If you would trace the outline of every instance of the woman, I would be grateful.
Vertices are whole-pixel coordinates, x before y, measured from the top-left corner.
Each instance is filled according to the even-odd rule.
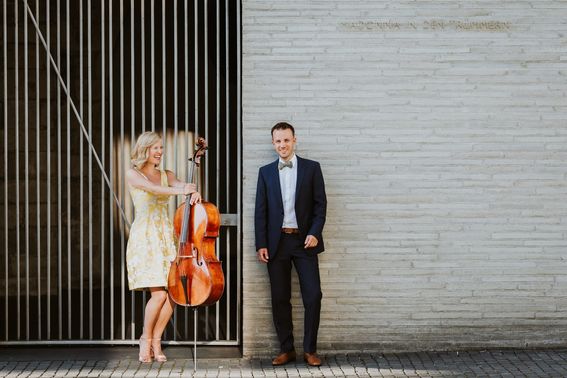
[[[135,209],[135,219],[131,227],[126,254],[129,286],[130,290],[149,289],[151,296],[145,308],[143,333],[140,338],[139,362],[151,362],[153,357],[159,362],[168,361],[161,348],[161,336],[173,312],[174,303],[169,298],[166,289],[170,262],[176,258],[176,250],[173,227],[168,217],[168,196],[191,194],[191,205],[200,202],[202,197],[196,190],[196,185],[179,181],[172,172],[158,168],[163,155],[163,145],[160,136],[153,132],[144,132],[139,137],[130,156],[133,167],[126,172],[126,177]]]

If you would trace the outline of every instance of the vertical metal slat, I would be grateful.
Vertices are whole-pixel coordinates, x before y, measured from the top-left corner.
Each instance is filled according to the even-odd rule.
[[[194,50],[194,90],[195,94],[194,109],[195,125],[194,123],[195,137],[199,137],[199,92],[199,63],[198,61],[199,55],[198,26],[199,28],[198,15],[198,1],[194,1],[194,41],[195,45]]]
[[[124,0],[120,0],[120,147],[116,150],[122,152],[117,154],[116,161],[117,161],[118,193],[121,199],[120,205],[123,206],[124,190],[124,176],[122,171],[122,167],[124,144]],[[125,273],[124,229],[124,222],[121,216],[118,220],[120,233],[120,259],[121,263],[120,268],[120,285],[121,289],[120,302],[120,310],[121,338],[125,340],[125,290],[124,286],[125,278]]]
[[[141,31],[140,35],[141,39],[141,57],[140,61],[141,67],[141,111],[142,118],[141,123],[142,127],[142,131],[145,131],[146,124],[145,87],[145,78],[146,74],[145,65],[145,18],[144,7],[145,1],[141,1],[140,4]],[[133,4],[136,0],[132,0]]]
[[[92,204],[93,200],[93,195],[92,188],[93,184],[92,167],[92,152],[89,148],[88,165],[88,241],[89,245],[88,249],[89,281],[89,303],[88,307],[89,311],[89,339],[93,340],[93,295],[93,221],[92,223],[93,208]],[[93,140],[92,119],[92,108],[93,104],[92,99],[92,7],[91,0],[88,0],[87,4],[88,34],[88,61],[87,65],[88,73],[88,130],[91,141]]]
[[[130,146],[130,150],[132,148],[135,136],[135,63],[135,35],[134,31],[135,9],[135,0],[131,0],[130,4],[131,22],[130,38],[131,46],[131,52],[130,56],[131,66],[131,121]],[[131,295],[130,308],[131,306],[131,319],[130,323],[131,333],[130,337],[133,341],[136,335],[135,310],[135,295]],[[124,166],[126,171],[127,162],[128,160],[126,156],[126,160]],[[144,42],[143,36],[141,42],[143,47]],[[140,111],[144,112],[144,107],[141,107]],[[142,68],[142,79],[144,75]],[[123,189],[126,193],[127,188]],[[143,16],[142,18],[142,26],[143,24]],[[140,3],[143,4],[144,0]],[[141,7],[143,10],[143,5]]]
[[[16,197],[16,217],[17,221],[16,230],[16,254],[17,258],[16,263],[16,270],[17,280],[16,284],[17,290],[17,338],[19,341],[21,336],[20,315],[21,306],[20,277],[20,211],[19,178],[19,63],[18,38],[19,22],[18,18],[19,14],[18,9],[18,1],[15,1],[15,52],[14,56],[15,60],[15,156],[16,154],[15,165]]]
[[[174,0],[173,4],[174,10],[174,73],[174,136],[174,140],[173,144],[174,148],[172,159],[173,163],[173,171],[177,173],[177,161],[176,157],[178,156],[177,139],[178,141],[178,60],[178,35],[177,6],[177,0]]]
[[[25,163],[24,173],[25,207],[25,260],[26,294],[26,340],[29,340],[30,336],[30,284],[29,280],[30,276],[29,257],[29,251],[30,247],[29,238],[30,237],[29,230],[29,158],[29,92],[28,88],[29,84],[29,75],[28,71],[29,67],[28,62],[28,18],[24,9],[23,15],[24,21],[24,165]],[[25,5],[27,6],[27,0]]]
[[[199,37],[198,29],[199,25],[198,20],[199,19],[198,14],[198,1],[194,1],[194,41],[195,45],[194,50],[194,92],[195,90],[194,112],[195,122],[194,126],[195,140],[200,135],[199,132],[199,60],[199,46],[198,35]],[[196,309],[193,313],[193,319],[195,325],[198,317],[198,310]],[[194,334],[195,340],[197,337],[196,326],[195,327]],[[187,319],[187,312],[186,317]]]
[[[84,229],[83,231],[84,218],[83,211],[81,210],[79,212],[79,317],[80,339],[83,339],[84,333],[84,320],[84,287],[83,283],[84,277],[84,264],[83,247]],[[79,76],[79,109],[81,119],[84,119],[83,104],[83,1],[79,1],[79,6],[79,40],[79,65],[80,69]],[[79,198],[80,208],[83,209],[84,198],[83,191],[83,179],[84,175],[83,170],[83,137],[82,133],[79,133],[79,185]]]
[[[70,108],[70,99],[71,95],[70,76],[71,67],[70,62],[70,5],[69,7],[70,0],[66,0],[66,5],[66,58],[66,71],[67,75],[66,80],[68,87],[66,112],[67,120],[67,202],[67,251],[68,255],[67,264],[67,277],[68,319],[67,323],[68,333],[68,338],[72,340],[72,317],[71,278],[71,209],[70,205],[71,199],[71,187],[70,183],[71,169],[70,165],[71,149],[71,141],[70,137],[71,131],[70,119],[71,121]]]
[[[203,65],[204,77],[203,81],[204,89],[204,127],[205,131],[204,134],[207,141],[209,140],[209,129],[208,120],[209,122],[208,99],[208,19],[207,15],[208,5],[208,0],[204,0],[204,31],[203,38],[204,42],[203,55],[204,64]],[[205,198],[209,198],[209,184],[208,173],[205,177],[204,189],[203,191],[206,196]],[[205,159],[205,172],[209,173],[209,159]]]
[[[241,138],[242,128],[241,117],[241,52],[241,2],[236,2],[236,15],[235,19],[236,27],[236,63],[237,61],[236,78],[237,82],[236,89],[236,117],[237,151],[237,158],[239,162],[242,156],[241,149],[242,142]],[[240,316],[241,300],[241,267],[242,261],[241,252],[241,242],[236,242],[237,258],[237,277],[236,281],[237,285],[236,292],[237,301],[236,322],[236,340],[240,344],[240,335],[241,329],[240,324],[241,320]],[[240,240],[242,233],[241,225],[242,203],[242,175],[241,164],[237,164],[237,175],[236,179],[237,185],[237,214],[238,214],[236,231],[237,235],[237,240]]]
[[[226,6],[225,13],[225,111],[226,115],[225,118],[226,147],[225,160],[227,174],[230,174],[230,145],[229,141],[230,137],[230,73],[229,36],[230,38],[229,6],[230,0],[226,0],[225,5]],[[230,227],[226,234],[226,242],[225,247],[227,252],[226,257],[226,278],[227,282],[230,282]],[[226,319],[227,335],[230,334],[230,285],[226,292],[227,294],[227,315]],[[225,195],[227,213],[230,212],[230,179],[226,179]]]
[[[51,131],[46,134],[46,163],[47,167],[46,171],[47,189],[47,215],[46,247],[47,259],[47,266],[46,311],[47,315],[46,328],[46,337],[49,341],[51,338]],[[48,52],[46,55],[46,97],[47,101],[46,110],[46,123],[49,131],[51,128],[51,92],[50,69],[50,49],[51,45],[50,22],[50,4],[46,2],[46,10],[47,48]]]
[[[156,0],[151,0],[151,8],[150,12],[151,18],[151,30],[150,32],[151,36],[150,41],[151,39],[151,67],[150,71],[151,77],[151,131],[155,131],[155,18],[154,1]]]
[[[61,207],[61,90],[59,85],[57,85],[57,217],[58,223],[57,238],[58,290],[57,299],[58,297],[58,334],[60,341],[62,337],[63,322],[62,318],[62,268],[61,264],[62,258],[61,252],[62,248],[61,237],[62,220]],[[61,67],[61,49],[60,34],[61,28],[60,15],[61,11],[60,6],[60,0],[57,0],[57,66]]]
[[[209,141],[208,116],[208,45],[208,19],[207,15],[208,5],[208,1],[204,0],[204,20],[203,25],[204,29],[203,38],[204,42],[203,55],[204,62],[203,66],[204,76],[204,119],[205,139]],[[209,307],[205,307],[205,324],[207,325],[205,328],[205,338],[209,340]],[[209,198],[209,184],[208,173],[204,179],[204,186],[203,191],[205,198]],[[209,159],[205,159],[205,172],[209,173]],[[215,250],[218,251],[218,247],[215,242]],[[218,310],[218,301],[215,306]]]
[[[101,1],[101,86],[101,141],[101,158],[103,166],[105,165],[105,152],[106,138],[105,133],[106,127],[105,120],[106,104],[105,78],[106,72],[105,67],[106,63],[105,44],[105,1]],[[101,339],[104,339],[105,309],[105,297],[104,293],[105,277],[105,224],[105,187],[104,182],[101,178],[101,211],[100,222],[101,241],[100,245],[101,263],[100,262],[101,270],[101,280],[100,293],[101,299],[100,303],[101,323]]]
[[[113,114],[113,58],[112,32],[113,18],[112,20],[113,7],[112,3],[109,3],[109,31],[108,42],[109,68],[108,66],[109,74],[109,155],[110,177],[110,184],[111,188],[115,188],[114,181],[114,174],[113,170],[114,158],[114,148],[113,127],[114,125]],[[114,333],[114,264],[114,217],[113,210],[114,204],[109,203],[109,215],[108,219],[110,248],[109,254],[110,274],[110,301],[109,305],[110,309],[110,337],[111,341],[115,338]]]
[[[40,226],[41,218],[41,203],[40,198],[41,190],[40,179],[41,181],[40,156],[40,111],[39,62],[39,37],[36,33],[36,63],[35,61],[36,69],[36,205],[36,243],[37,289],[37,304],[38,314],[37,318],[38,334],[38,340],[42,340],[42,327],[41,290],[41,238],[41,230]],[[39,0],[36,0],[36,15],[38,26],[40,19],[40,13]]]
[[[215,0],[215,23],[216,53],[215,72],[216,76],[215,81],[216,88],[215,109],[216,110],[215,117],[216,151],[216,166],[215,179],[216,185],[215,202],[220,205],[220,152],[220,8],[219,10],[220,5],[219,0]],[[220,302],[217,302],[216,306],[217,316],[216,329],[217,339],[219,336],[219,322]],[[220,252],[220,242],[217,251]]]
[[[7,83],[8,79],[7,72],[8,59],[7,52],[7,0],[4,0],[3,5],[3,63],[4,84],[3,88],[4,98],[4,175],[5,179],[4,188],[4,201],[5,209],[4,220],[5,242],[5,324],[5,340],[9,341],[9,336],[8,332],[9,328],[9,302],[8,289],[9,285],[8,274],[8,249],[9,243],[8,239],[9,235],[8,226],[8,140],[8,96]]]
[[[173,60],[174,62],[174,93],[174,129],[173,144],[174,148],[172,159],[173,163],[173,170],[178,177],[177,170],[177,161],[178,161],[177,157],[179,152],[177,147],[178,147],[178,78],[178,24],[177,15],[178,5],[177,0],[174,0],[173,4],[174,30],[173,34],[174,42],[174,56]],[[175,205],[177,207],[177,196],[174,197]],[[175,318],[174,321],[175,324]]]
[[[189,140],[188,136],[189,130],[189,35],[187,25],[189,22],[189,2],[183,2],[184,6],[183,9],[185,13],[185,17],[183,17],[183,52],[184,58],[183,60],[185,67],[183,74],[185,78],[185,110],[184,108],[185,116],[185,151],[189,154]],[[183,170],[185,181],[187,181],[186,170]]]
[[[166,81],[167,83],[166,68],[166,10],[167,0],[163,0],[162,3],[162,137],[164,146],[167,145],[167,138],[166,129],[167,125],[166,110]],[[166,155],[162,156],[163,164],[164,168],[166,165],[167,157]]]

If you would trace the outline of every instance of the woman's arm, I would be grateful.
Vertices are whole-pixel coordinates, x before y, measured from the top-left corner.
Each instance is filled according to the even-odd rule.
[[[167,174],[168,184],[169,186],[174,187],[182,187],[186,185],[186,183],[179,180],[177,178],[174,173],[168,170],[165,170],[166,174]]]
[[[126,173],[126,180],[128,184],[132,187],[136,188],[141,189],[148,192],[159,195],[180,195],[189,194],[196,191],[194,185],[183,185],[175,187],[170,186],[166,187],[165,186],[157,185],[151,182],[145,178],[139,173],[133,169],[129,169]]]
[[[190,202],[192,205],[196,203],[200,203],[202,199],[200,193],[196,191],[196,184],[189,184],[181,181],[176,177],[174,173],[168,170],[165,170],[165,171],[167,175],[168,183],[171,187],[177,188],[182,187],[189,185],[195,187],[195,191],[191,193],[191,200]]]

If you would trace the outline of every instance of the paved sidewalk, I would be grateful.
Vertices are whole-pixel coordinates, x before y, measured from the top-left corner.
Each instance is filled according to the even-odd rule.
[[[198,360],[197,372],[193,371],[193,358],[176,357],[165,363],[140,364],[135,358],[136,348],[123,348],[90,349],[87,358],[77,355],[72,348],[67,349],[68,353],[52,350],[49,359],[42,353],[36,353],[23,349],[0,349],[0,377],[567,377],[567,350],[502,350],[459,352],[439,352],[376,354],[344,354],[322,355],[325,359],[323,366],[316,368],[308,367],[301,361],[281,367],[272,367],[269,359],[222,358],[209,356]]]

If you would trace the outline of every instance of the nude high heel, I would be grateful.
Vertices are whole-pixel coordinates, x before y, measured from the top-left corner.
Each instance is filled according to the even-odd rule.
[[[148,363],[152,362],[151,349],[151,347],[152,339],[148,339],[143,337],[140,337],[139,342],[139,348],[140,346],[139,355],[139,361],[143,363]]]
[[[164,356],[162,349],[161,351],[161,339],[159,338],[155,338],[153,339],[152,340],[152,345],[151,350],[154,357],[157,362],[167,362],[167,358],[165,354]]]

